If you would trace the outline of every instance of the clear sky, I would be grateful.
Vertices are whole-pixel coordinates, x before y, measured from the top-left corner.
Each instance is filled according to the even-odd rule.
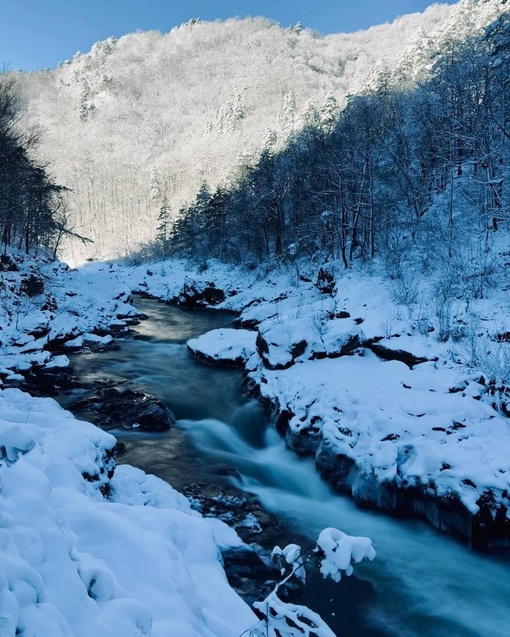
[[[423,10],[433,2],[429,0],[0,0],[0,65],[7,65],[8,69],[34,70],[54,67],[60,62],[72,57],[76,51],[87,52],[93,43],[113,35],[117,37],[138,30],[155,29],[166,33],[173,27],[195,17],[205,20],[223,19],[235,16],[262,15],[275,20],[286,26],[299,22],[322,33],[349,32],[392,20],[399,15]],[[452,5],[455,0],[441,0]]]

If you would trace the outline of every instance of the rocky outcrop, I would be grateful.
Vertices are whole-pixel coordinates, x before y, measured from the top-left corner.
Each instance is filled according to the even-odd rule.
[[[304,423],[299,429],[287,427],[285,435],[287,445],[296,452],[301,455],[314,455],[318,450],[321,439],[321,421],[319,417],[315,416]],[[285,419],[289,420],[293,417],[291,412],[287,409],[285,413]],[[280,429],[282,429],[281,417],[280,419]]]
[[[274,568],[267,565],[261,558],[254,549],[247,545],[231,548],[221,550],[223,564],[230,586],[250,605],[269,595],[279,580],[279,572]]]
[[[379,481],[374,474],[368,474],[346,455],[340,454],[324,439],[318,447],[316,458],[316,465],[322,475],[337,491],[351,495],[357,503],[374,507],[394,515],[406,515],[411,514],[426,520],[439,530],[448,532],[467,541],[472,548],[480,550],[510,546],[510,521],[507,516],[510,504],[508,497],[500,493],[496,499],[494,492],[485,492],[477,503],[479,509],[476,514],[469,510],[456,493],[452,492],[446,495],[441,494],[438,485],[433,482],[427,484],[409,485],[399,483],[397,479],[390,481]]]
[[[281,536],[284,532],[283,526],[276,518],[264,510],[256,496],[241,491],[232,487],[203,482],[189,484],[183,488],[183,492],[189,499],[193,508],[207,517],[214,517],[223,520],[238,532],[244,542],[249,543],[262,543],[272,548],[274,544],[281,541]]]
[[[43,396],[52,396],[57,395],[62,389],[67,389],[73,385],[74,381],[72,374],[72,368],[69,359],[65,356],[57,356],[44,366],[35,366],[28,370],[26,374],[26,388],[32,393]]]
[[[228,369],[243,369],[245,360],[241,357],[236,357],[230,358],[209,356],[209,355],[192,347],[191,348],[188,343],[187,347],[189,352],[193,358],[200,362],[217,367]]]
[[[482,495],[478,502],[479,510],[471,520],[471,546],[476,549],[483,549],[493,547],[510,547],[510,520],[509,516],[510,506],[510,499],[507,493],[505,505],[501,504],[500,498],[496,498],[494,492],[488,491]]]
[[[256,350],[265,368],[271,370],[286,370],[296,363],[297,359],[306,360],[312,360],[328,358],[336,358],[352,354],[362,345],[362,340],[359,332],[353,330],[342,333],[328,341],[324,339],[309,342],[304,338],[298,336],[285,344],[272,339],[271,331],[257,333],[256,344]]]
[[[15,258],[7,254],[2,254],[0,257],[0,271],[5,272],[19,272],[19,267],[17,263]]]
[[[46,352],[37,351],[31,352],[33,358],[19,362],[16,371],[5,369],[0,369],[0,379],[6,387],[16,387],[25,391],[34,396],[55,396],[63,390],[71,388],[75,383],[75,379],[72,374],[72,367],[68,358],[64,355],[53,358]]]
[[[44,280],[41,276],[37,274],[32,273],[22,279],[20,287],[20,292],[30,298],[40,295],[44,292]]]
[[[110,334],[102,336],[93,333],[83,334],[82,338],[83,348],[93,353],[113,351],[120,349],[119,345]]]
[[[186,281],[176,300],[178,305],[185,308],[202,309],[212,306],[218,305],[224,301],[226,296],[224,291],[216,287],[213,282],[201,283],[194,281]]]
[[[200,482],[187,485],[182,491],[190,501],[193,508],[206,517],[212,517],[220,519],[236,530],[245,544],[235,547],[230,547],[221,551],[222,558],[229,583],[244,600],[251,604],[270,593],[280,578],[279,571],[270,565],[270,553],[275,544],[281,543],[282,539],[288,532],[276,518],[265,511],[255,496],[242,492],[230,487],[221,487],[216,484]]]
[[[264,365],[267,369],[278,370],[282,370],[287,369],[294,364],[294,359],[292,355],[293,346],[289,346],[291,351],[287,350],[285,358],[282,360],[280,355],[280,360],[277,362],[272,359],[271,354],[271,347],[277,347],[277,345],[271,343],[258,331],[256,339],[256,350]],[[303,343],[306,350],[306,341],[301,343]]]

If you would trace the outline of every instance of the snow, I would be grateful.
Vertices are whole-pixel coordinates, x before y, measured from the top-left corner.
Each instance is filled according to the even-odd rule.
[[[325,577],[329,577],[335,581],[340,581],[342,570],[349,576],[353,573],[353,568],[352,563],[358,563],[365,559],[372,561],[375,557],[375,551],[369,538],[350,536],[337,529],[331,528],[326,528],[320,534],[317,540],[317,549],[321,556],[320,563],[320,572]]]
[[[84,344],[86,345],[90,343],[95,344],[103,345],[107,345],[113,342],[113,338],[109,335],[102,337],[92,333],[92,334],[88,333],[82,337]]]
[[[187,345],[190,350],[196,354],[200,354],[205,358],[217,361],[236,362],[246,362],[255,352],[255,348],[256,332],[242,329],[220,328],[211,331],[197,338],[188,340]]]
[[[116,441],[113,437],[90,424],[76,420],[51,399],[33,398],[17,389],[0,390],[0,447],[3,451],[0,461],[0,564],[0,635],[7,637],[20,633],[72,637],[134,635],[208,637],[236,637],[253,623],[254,615],[228,585],[218,557],[218,546],[240,545],[236,533],[217,520],[212,523],[192,511],[187,500],[162,481],[130,466],[118,467],[110,480],[113,463],[109,453]],[[107,485],[111,494],[107,498],[102,494]]]
[[[87,270],[73,270],[62,264],[52,261],[34,261],[14,252],[11,257],[18,270],[0,273],[1,280],[5,287],[0,308],[0,371],[2,375],[10,375],[11,381],[24,379],[12,375],[30,370],[34,366],[50,368],[65,367],[64,358],[55,359],[47,349],[53,342],[68,349],[79,349],[85,344],[105,347],[114,343],[111,335],[100,336],[97,332],[104,333],[111,329],[127,328],[127,323],[138,316],[136,309],[127,302],[130,297],[130,289],[123,281],[119,282],[111,275],[109,267],[91,267]],[[44,293],[33,297],[20,294],[23,280],[35,271],[44,283]]]
[[[432,478],[438,485],[439,496],[455,491],[472,513],[477,511],[476,501],[485,489],[493,489],[503,492],[508,488],[510,472],[510,434],[507,421],[486,404],[475,400],[469,394],[449,393],[450,369],[444,374],[431,363],[421,365],[412,371],[403,363],[396,361],[381,361],[370,352],[365,355],[334,360],[312,361],[281,371],[259,370],[258,374],[262,395],[277,399],[281,406],[288,406],[294,415],[288,426],[292,434],[297,435],[312,422],[321,428],[322,444],[330,445],[334,452],[353,459],[366,475],[375,475],[378,480],[395,480],[399,486],[427,485]],[[465,485],[465,479],[470,479],[476,486]],[[440,391],[442,375],[446,377]]]
[[[315,562],[308,552],[301,552],[301,547],[295,544],[290,544],[283,548],[275,547],[271,556],[281,570],[282,575],[288,571],[287,575],[263,601],[255,603],[255,607],[263,616],[259,624],[251,631],[254,636],[285,637],[293,637],[297,634],[307,637],[334,637],[333,633],[320,616],[306,607],[283,601],[278,597],[278,590],[293,577],[304,583],[306,575],[305,565],[308,561]],[[321,532],[311,553],[315,555],[319,565],[319,570],[324,578],[330,578],[337,582],[341,580],[341,572],[344,571],[349,577],[354,571],[352,563],[358,563],[365,559],[372,560],[376,556],[370,538],[350,536],[334,528],[328,527]]]
[[[303,606],[281,601],[274,592],[263,601],[254,606],[270,620],[267,624],[265,619],[251,632],[256,637],[294,637],[296,633],[305,637],[336,637],[318,614]]]
[[[83,336],[79,336],[77,337],[69,340],[64,343],[63,346],[65,349],[74,350],[80,350],[82,349],[84,344],[84,340]]]
[[[321,294],[311,282],[301,281],[292,270],[247,271],[211,261],[197,273],[186,262],[176,260],[134,267],[94,262],[76,271],[49,264],[41,268],[49,282],[45,285],[56,301],[57,311],[42,313],[50,335],[36,339],[29,332],[23,315],[7,324],[2,334],[1,364],[5,380],[17,379],[34,364],[65,367],[66,357],[55,357],[40,349],[50,337],[68,338],[67,347],[76,347],[89,339],[102,344],[111,343],[111,335],[99,336],[93,330],[121,325],[125,317],[134,317],[138,313],[128,302],[132,290],[139,290],[167,301],[178,300],[182,290],[193,283],[201,287],[212,284],[225,292],[225,300],[217,308],[242,311],[240,322],[256,329],[218,329],[188,342],[189,348],[214,361],[242,360],[263,395],[295,414],[290,423],[290,439],[311,426],[319,443],[351,458],[362,471],[381,480],[395,480],[400,486],[436,482],[439,494],[456,493],[473,513],[480,494],[488,488],[502,493],[508,488],[510,435],[506,420],[490,407],[486,387],[478,382],[482,375],[464,365],[463,344],[441,343],[435,333],[422,330],[423,307],[413,309],[396,304],[387,283],[374,274],[351,272],[339,276],[334,295]],[[507,330],[508,298],[503,295],[471,305],[470,311],[490,320],[484,322],[484,333],[490,337],[491,329]],[[398,361],[383,361],[359,345],[373,339],[388,350],[400,350],[431,361],[410,368]],[[267,344],[267,352],[256,352],[255,342],[257,335]],[[361,355],[344,356],[346,344],[349,352]],[[467,323],[470,316],[457,315]],[[493,451],[494,435],[499,443]],[[12,278],[19,273],[4,273]]]
[[[274,547],[271,556],[273,560],[280,564],[280,574],[284,576],[286,569],[282,559],[283,559],[286,564],[293,566],[292,571],[293,575],[303,582],[306,580],[306,572],[304,565],[306,558],[302,554],[301,548],[298,544],[291,543],[282,549],[278,546]]]
[[[46,369],[59,368],[68,368],[70,365],[70,361],[68,357],[64,355],[54,357],[50,362],[48,362],[45,366]]]

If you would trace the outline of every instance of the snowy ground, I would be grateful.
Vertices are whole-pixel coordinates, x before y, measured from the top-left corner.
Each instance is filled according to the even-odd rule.
[[[252,612],[230,588],[218,558],[218,545],[239,545],[239,537],[221,522],[204,519],[190,509],[188,501],[161,480],[128,466],[117,467],[111,480],[113,437],[90,424],[76,420],[51,399],[33,398],[16,388],[0,391],[0,478],[1,482],[0,605],[0,635],[8,637],[18,634],[88,637],[96,635],[117,637],[121,635],[236,637],[255,621]]]
[[[120,334],[137,315],[137,311],[128,303],[131,293],[129,287],[114,280],[104,272],[92,278],[57,262],[30,262],[14,254],[7,270],[0,268],[0,378],[9,381],[22,380],[19,375],[35,366],[42,368],[47,366],[53,359],[49,350],[59,348],[64,344],[74,351],[83,347],[84,341],[97,344],[98,339],[103,338],[105,347],[112,338],[107,333],[115,329]],[[65,367],[66,361],[61,357],[60,366]],[[33,290],[30,289],[31,276]]]

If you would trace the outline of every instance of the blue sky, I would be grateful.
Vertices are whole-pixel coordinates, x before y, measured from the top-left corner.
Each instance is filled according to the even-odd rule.
[[[0,64],[7,65],[9,69],[36,70],[42,68],[53,68],[57,63],[69,58],[77,51],[87,52],[93,43],[113,35],[117,37],[138,30],[156,29],[165,32],[193,17],[199,17],[205,20],[222,19],[235,16],[262,15],[276,20],[285,26],[301,21],[303,25],[324,33],[349,32],[392,20],[399,15],[423,10],[433,2],[429,0],[0,0]],[[454,0],[441,0],[451,5]]]

